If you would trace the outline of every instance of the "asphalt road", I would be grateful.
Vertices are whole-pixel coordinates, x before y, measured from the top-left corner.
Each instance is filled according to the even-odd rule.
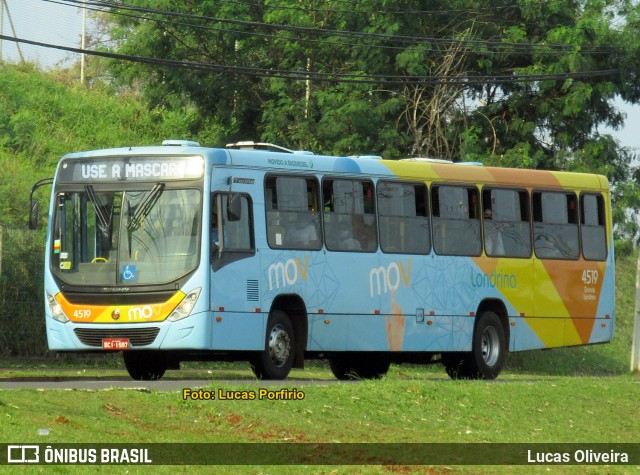
[[[44,377],[40,378],[19,377],[15,378],[0,378],[0,390],[25,389],[64,389],[99,390],[116,388],[121,389],[137,389],[147,391],[178,391],[184,388],[197,388],[211,386],[231,385],[236,386],[240,384],[248,386],[262,387],[269,386],[296,388],[312,385],[317,385],[354,383],[356,381],[320,380],[294,380],[290,379],[278,381],[259,381],[255,379],[194,379],[164,378],[158,381],[134,381],[127,377]]]

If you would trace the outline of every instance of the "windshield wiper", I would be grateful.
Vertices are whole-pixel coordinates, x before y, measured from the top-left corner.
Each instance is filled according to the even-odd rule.
[[[165,183],[156,183],[152,189],[136,210],[134,214],[130,219],[127,225],[127,230],[130,231],[139,229],[145,218],[154,206],[162,194],[165,187]]]
[[[85,185],[85,191],[90,200],[94,206],[95,213],[103,229],[108,229],[110,225],[109,220],[103,210],[102,207],[98,201],[96,196],[92,185]]]

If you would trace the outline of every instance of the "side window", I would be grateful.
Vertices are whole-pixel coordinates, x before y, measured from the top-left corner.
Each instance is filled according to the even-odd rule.
[[[606,259],[607,253],[604,199],[601,195],[583,194],[580,196],[581,204],[581,231],[583,254],[585,259],[602,261]]]
[[[526,258],[531,256],[531,241],[529,217],[529,205],[528,194],[525,190],[493,189],[484,188],[482,192],[484,241],[485,251],[488,256],[499,257],[517,257]]]
[[[479,194],[477,188],[445,185],[434,185],[431,191],[433,223],[433,243],[436,254],[478,256],[482,251],[479,210]]]
[[[226,251],[250,251],[254,250],[253,226],[252,207],[250,198],[248,196],[235,193],[230,195],[226,193],[214,195],[212,205],[211,228],[211,239],[214,246],[221,246]]]
[[[267,239],[270,247],[275,248],[300,249],[318,250],[322,247],[319,204],[319,187],[316,179],[309,177],[279,176],[267,176],[265,186],[265,196]]]
[[[54,232],[56,243],[53,248],[54,252],[52,261],[62,272],[67,271],[77,271],[77,267],[80,262],[87,262],[80,259],[81,254],[78,229],[81,220],[80,215],[81,206],[80,201],[80,197],[78,193],[58,193],[58,210],[56,226]],[[108,251],[105,256],[99,256],[105,258],[109,257]],[[66,255],[66,258],[60,258]]]
[[[113,193],[102,193],[96,201],[100,205],[94,205],[85,194],[74,192],[58,193],[53,233],[54,238],[53,251],[51,262],[54,267],[61,272],[77,272],[79,264],[88,263],[96,258],[103,259],[114,259],[118,244],[118,234],[111,230],[118,227],[121,202],[121,196]]]
[[[431,248],[430,227],[428,212],[427,189],[425,185],[393,182],[379,182],[377,188],[378,210],[381,248],[385,253],[428,254]]]
[[[374,190],[373,183],[369,181],[334,179],[324,179],[323,184],[323,209],[325,243],[328,249],[339,251],[351,251],[372,252],[377,249]]]
[[[577,210],[577,200],[575,194],[563,192],[534,192],[533,198],[534,232],[534,246],[537,257],[555,259],[578,259],[579,254]]]

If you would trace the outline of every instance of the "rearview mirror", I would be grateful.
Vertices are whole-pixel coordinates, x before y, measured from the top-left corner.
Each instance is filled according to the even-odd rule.
[[[31,230],[35,230],[37,229],[39,210],[39,201],[35,201],[31,203],[29,218],[29,229]]]
[[[39,204],[34,198],[34,194],[36,190],[42,186],[49,185],[53,184],[53,178],[43,178],[45,179],[38,180],[33,186],[31,190],[30,197],[29,225],[29,229],[33,230],[37,229],[38,216],[39,212]]]

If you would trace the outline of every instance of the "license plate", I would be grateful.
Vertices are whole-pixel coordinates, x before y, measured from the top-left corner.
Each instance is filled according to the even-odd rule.
[[[127,338],[106,338],[102,340],[102,346],[103,350],[126,350],[130,349],[130,340]]]

